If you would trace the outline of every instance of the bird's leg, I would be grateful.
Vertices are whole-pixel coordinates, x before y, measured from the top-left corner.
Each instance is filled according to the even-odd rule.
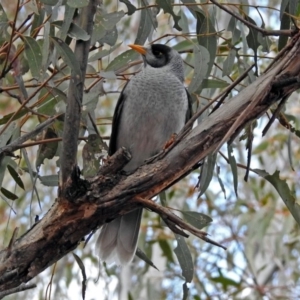
[[[163,150],[166,150],[174,143],[177,136],[177,134],[175,133],[173,133],[170,138],[165,144]]]
[[[170,138],[165,144],[162,150],[160,151],[156,154],[145,160],[145,164],[151,163],[152,162],[156,159],[158,158],[165,153],[166,150],[174,143],[177,136],[177,134],[175,133],[173,133]]]

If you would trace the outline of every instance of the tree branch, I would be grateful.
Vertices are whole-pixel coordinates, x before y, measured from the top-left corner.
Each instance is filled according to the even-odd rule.
[[[83,93],[84,81],[88,59],[91,37],[93,30],[93,18],[96,11],[97,0],[90,0],[88,6],[82,8],[80,16],[80,27],[86,31],[90,35],[90,39],[86,41],[77,40],[74,53],[77,60],[80,66],[81,74],[76,74],[73,69],[71,73],[71,78],[68,91],[67,104],[63,134],[63,142],[60,173],[60,183],[59,181],[60,191],[63,191],[73,168],[75,168],[77,152],[77,141],[79,133],[81,114],[81,108]]]

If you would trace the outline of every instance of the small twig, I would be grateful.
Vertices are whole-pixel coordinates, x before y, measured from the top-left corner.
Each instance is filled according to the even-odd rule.
[[[120,147],[112,156],[108,157],[105,163],[99,170],[97,174],[97,175],[101,175],[104,176],[108,174],[112,174],[115,173],[123,168],[125,164],[129,162],[131,158],[131,155],[128,150],[127,151],[124,147]]]
[[[0,292],[0,299],[2,299],[6,296],[9,295],[23,291],[30,289],[36,288],[37,287],[36,284],[29,284],[27,285],[23,283],[19,286],[15,288],[9,289],[2,292]]]
[[[167,208],[160,205],[151,200],[146,199],[139,197],[135,197],[133,201],[137,202],[142,204],[147,208],[154,211],[160,215],[172,231],[179,234],[185,236],[183,237],[187,237],[187,235],[180,229],[186,230],[192,234],[209,243],[222,248],[226,251],[226,247],[212,240],[207,237],[208,233],[200,230],[193,226],[185,222],[179,217],[172,212]]]
[[[290,30],[268,30],[261,28],[246,20],[229,9],[226,6],[219,3],[215,0],[212,0],[210,1],[221,9],[234,17],[249,27],[250,27],[256,30],[261,33],[265,36],[284,36],[282,35],[288,36],[292,36],[292,35],[294,31]]]

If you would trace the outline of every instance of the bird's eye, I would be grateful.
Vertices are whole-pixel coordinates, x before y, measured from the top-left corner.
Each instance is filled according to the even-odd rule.
[[[163,53],[159,51],[155,50],[154,52],[153,50],[153,54],[157,57],[162,57],[163,55]]]

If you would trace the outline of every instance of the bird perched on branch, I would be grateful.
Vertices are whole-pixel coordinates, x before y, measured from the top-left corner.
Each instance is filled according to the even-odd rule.
[[[133,172],[144,163],[147,159],[161,151],[166,143],[174,133],[178,133],[184,126],[187,121],[191,116],[191,99],[183,84],[184,78],[183,61],[179,53],[166,45],[154,44],[148,47],[136,45],[129,45],[143,56],[144,68],[128,82],[121,93],[114,113],[109,150],[111,156],[119,147],[124,147],[131,152],[132,158],[124,168],[125,172]],[[123,265],[130,263],[135,255],[142,213],[142,209],[137,209],[104,225],[101,230],[97,243],[100,251],[99,258],[108,263],[114,262]]]

